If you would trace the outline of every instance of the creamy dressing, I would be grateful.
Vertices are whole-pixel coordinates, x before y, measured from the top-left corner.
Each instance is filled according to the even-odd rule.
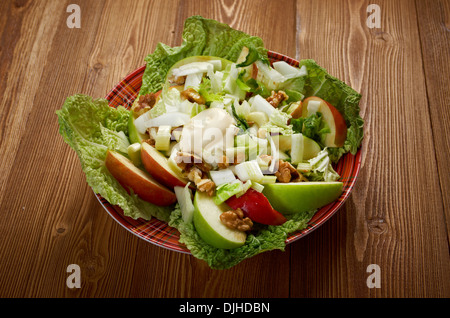
[[[195,116],[184,126],[179,144],[181,152],[192,153],[203,158],[206,162],[211,163],[220,162],[224,153],[225,149],[234,146],[234,138],[238,131],[235,120],[228,112],[223,109],[217,108],[208,108]]]

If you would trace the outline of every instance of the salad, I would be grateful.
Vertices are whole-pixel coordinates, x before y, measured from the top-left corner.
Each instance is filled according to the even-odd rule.
[[[261,39],[231,28],[226,24],[194,15],[185,21],[182,46],[173,48],[161,43],[147,59],[141,87],[131,107],[108,107],[108,101],[79,94],[67,98],[62,108],[57,111],[61,136],[76,151],[89,185],[111,204],[119,206],[127,217],[148,220],[155,217],[180,231],[180,239],[194,256],[207,262],[211,268],[221,269],[229,268],[248,258],[265,251],[285,248],[285,240],[289,234],[304,228],[318,209],[338,199],[343,191],[343,183],[333,167],[345,153],[357,153],[363,139],[363,121],[359,115],[360,94],[344,83],[330,75],[312,60],[303,60],[295,66],[282,61],[271,62]]]

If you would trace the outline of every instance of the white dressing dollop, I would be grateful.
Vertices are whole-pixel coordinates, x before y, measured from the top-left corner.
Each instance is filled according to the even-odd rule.
[[[234,137],[239,130],[236,126],[236,121],[226,110],[219,108],[208,108],[195,116],[187,123],[184,126],[179,144],[181,152],[194,154],[198,157],[201,157],[206,162],[214,166],[223,159],[223,156],[226,149],[234,146]]]

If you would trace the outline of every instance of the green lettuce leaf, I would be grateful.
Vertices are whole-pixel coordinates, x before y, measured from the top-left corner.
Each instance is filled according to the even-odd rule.
[[[75,95],[67,98],[61,109],[56,112],[59,124],[59,131],[65,141],[78,155],[82,169],[85,174],[88,185],[110,203],[121,207],[125,215],[135,219],[140,218],[148,220],[153,216],[169,222],[170,213],[173,207],[160,207],[142,200],[135,194],[129,194],[108,171],[105,165],[106,153],[108,149],[124,152],[124,146],[128,141],[123,139],[124,135],[128,140],[128,131],[127,124],[130,112],[123,107],[115,108],[109,107],[107,99],[96,99],[83,95]]]
[[[220,57],[236,62],[243,47],[248,47],[254,55],[258,55],[259,60],[268,62],[267,51],[264,47],[263,42],[259,37],[251,36],[241,31],[233,29],[226,24],[199,16],[192,16],[185,21],[182,37],[183,40],[181,46],[175,47],[171,47],[161,43],[158,44],[154,52],[145,58],[146,66],[142,81],[142,86],[139,93],[141,95],[159,91],[162,87],[170,67],[180,60],[187,57],[192,56],[206,55]]]
[[[203,241],[195,230],[194,225],[183,221],[178,204],[171,215],[169,225],[178,229],[180,233],[180,242],[185,244],[194,256],[207,262],[211,268],[221,270],[230,268],[238,264],[246,259],[267,251],[278,249],[284,251],[285,249],[285,241],[290,234],[303,229],[307,227],[307,223],[316,211],[309,211],[288,216],[289,219],[282,225],[278,226],[262,226],[256,231],[249,234],[246,240],[246,244],[238,248],[229,250],[216,248]]]

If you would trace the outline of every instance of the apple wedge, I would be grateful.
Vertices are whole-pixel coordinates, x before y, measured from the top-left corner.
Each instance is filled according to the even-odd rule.
[[[161,206],[168,206],[174,204],[176,201],[175,193],[171,191],[155,180],[145,172],[138,168],[126,157],[116,152],[108,150],[106,155],[105,164],[108,170],[112,175],[125,189],[128,193],[132,192],[136,194],[142,199],[148,202]]]
[[[194,206],[193,221],[196,231],[203,240],[214,247],[226,249],[233,249],[244,245],[246,240],[247,234],[241,231],[231,229],[224,225],[220,219],[222,213],[230,210],[230,208],[224,203],[220,205],[216,205],[213,198],[202,192],[197,191],[194,198]]]
[[[239,197],[233,196],[225,202],[233,209],[237,209],[240,208],[243,212],[245,216],[250,218],[252,221],[268,225],[280,225],[286,222],[286,218],[279,212],[273,208],[269,201],[265,196],[265,195],[251,188],[246,191],[246,193]]]
[[[338,199],[343,190],[343,182],[298,182],[296,183],[280,183],[266,184],[262,193],[266,196],[270,203],[275,209],[284,214],[291,214],[293,213],[314,210],[324,206]]]
[[[318,112],[322,113],[323,119],[329,128],[330,129],[330,133],[324,135],[322,142],[326,147],[341,147],[343,146],[347,136],[347,127],[344,119],[341,113],[333,106],[329,103],[318,97],[313,96],[305,99],[302,104],[302,117],[306,117],[313,113]]]
[[[170,188],[174,188],[176,186],[185,187],[188,181],[179,171],[176,171],[169,166],[168,159],[163,154],[144,141],[141,145],[141,160],[144,167],[147,172],[155,179],[162,184]]]

